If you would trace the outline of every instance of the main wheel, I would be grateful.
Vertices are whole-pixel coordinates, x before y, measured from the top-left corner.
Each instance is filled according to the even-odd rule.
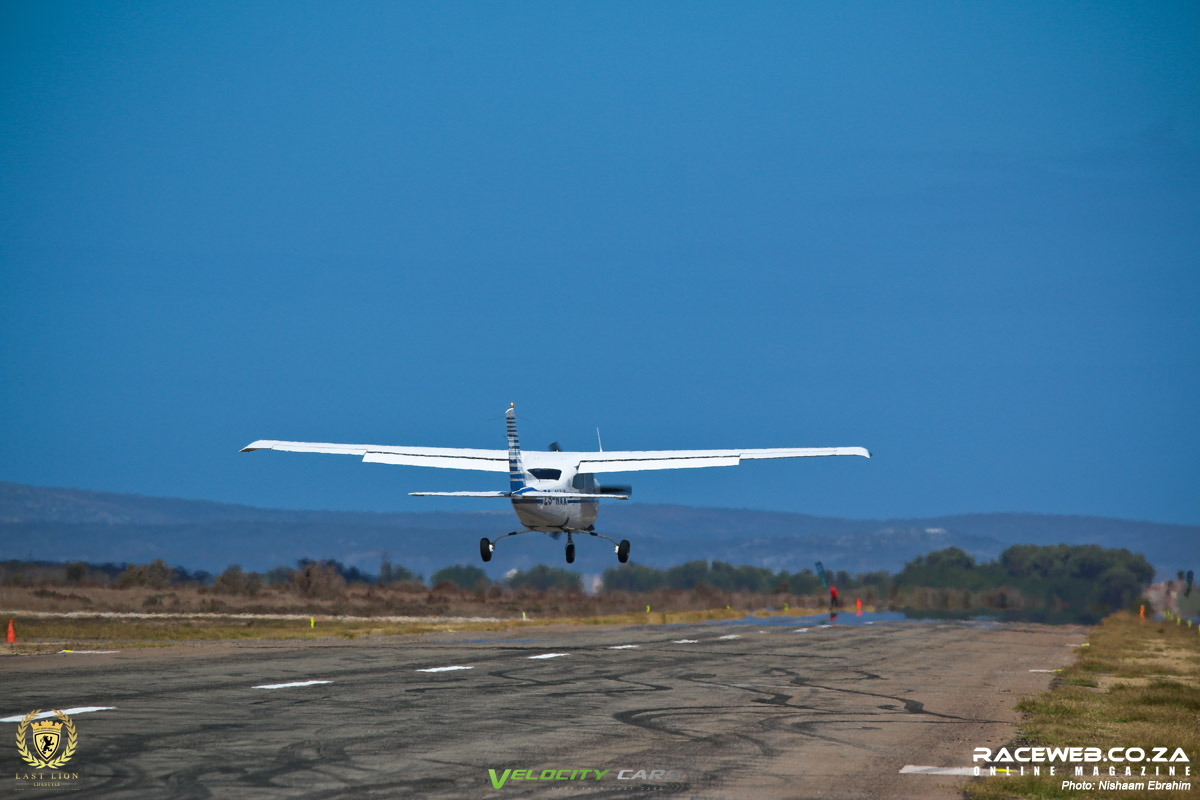
[[[484,562],[488,562],[491,560],[493,547],[492,544],[488,538],[485,537],[480,540],[480,551],[481,557]]]
[[[573,563],[575,559],[575,545],[572,543],[566,545],[566,562],[569,564]]]
[[[617,555],[619,563],[626,563],[628,560],[630,548],[630,544],[628,540],[621,540],[617,548]]]

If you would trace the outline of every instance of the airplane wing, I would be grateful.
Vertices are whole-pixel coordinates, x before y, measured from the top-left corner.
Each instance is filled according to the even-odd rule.
[[[508,452],[504,450],[489,450],[458,448],[414,447],[362,444],[344,444],[259,440],[250,444],[241,451],[268,450],[352,455],[361,456],[364,463],[379,463],[399,465],[501,472],[508,472]]]
[[[610,493],[603,494],[593,493],[551,491],[538,491],[526,489],[515,493],[504,491],[462,491],[440,492],[409,492],[410,496],[472,497],[479,498],[543,498],[608,500],[615,499],[624,500],[629,499],[629,495]]]
[[[820,448],[782,448],[727,450],[633,451],[607,451],[583,453],[557,454],[563,456],[579,456],[578,471],[582,473],[597,473],[730,466],[735,466],[746,460],[831,456],[860,456],[870,458],[870,453],[863,447],[824,447]]]

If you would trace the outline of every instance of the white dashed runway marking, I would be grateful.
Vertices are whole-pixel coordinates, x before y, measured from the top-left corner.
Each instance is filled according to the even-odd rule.
[[[455,666],[435,667],[433,668],[417,669],[416,672],[431,673],[464,670],[474,669],[472,666],[453,665]]]
[[[611,646],[607,649],[618,650],[631,649],[635,649],[639,647],[639,645],[633,644],[627,644],[625,645]]]
[[[900,774],[954,775],[960,775],[969,776],[974,775],[974,769],[968,767],[962,768],[907,765],[899,770]]]
[[[313,680],[311,681],[306,681],[264,685],[258,685],[251,688],[270,690],[286,688],[303,687],[331,683],[331,681],[325,680]]]
[[[739,634],[730,634],[728,635],[724,635],[716,638],[718,640],[729,640],[741,638]]]
[[[117,707],[78,707],[74,708],[62,709],[63,713],[69,716],[77,714],[88,713],[109,710],[115,710]],[[9,717],[0,718],[0,722],[20,722],[24,720],[25,715],[17,715]],[[30,719],[41,719],[55,716],[53,710],[40,713]]]
[[[549,659],[568,656],[568,653],[547,653],[549,654],[544,654],[529,656],[527,658],[537,660],[540,659]]]
[[[682,644],[687,643],[698,643],[698,640],[686,639],[682,639],[680,640],[674,640],[673,643],[678,643]]]

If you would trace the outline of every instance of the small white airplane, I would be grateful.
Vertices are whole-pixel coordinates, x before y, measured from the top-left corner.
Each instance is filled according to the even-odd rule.
[[[573,564],[575,555],[574,535],[588,535],[605,539],[614,545],[618,561],[626,564],[631,544],[626,540],[617,541],[594,530],[600,499],[627,500],[631,487],[602,487],[596,483],[596,474],[649,470],[735,466],[744,460],[850,455],[870,458],[870,453],[863,447],[785,448],[726,450],[626,451],[565,452],[552,443],[549,452],[521,451],[517,433],[514,403],[506,412],[508,450],[493,450],[319,443],[261,440],[251,443],[240,452],[262,450],[357,455],[366,463],[376,463],[510,473],[510,491],[411,492],[410,496],[509,498],[524,530],[510,532],[491,540],[485,537],[479,542],[482,561],[490,562],[497,542],[505,537],[533,531],[550,534],[555,538],[567,533],[566,561]]]

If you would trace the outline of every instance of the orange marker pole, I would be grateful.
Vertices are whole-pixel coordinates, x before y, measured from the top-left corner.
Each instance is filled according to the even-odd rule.
[[[9,619],[6,639],[8,643],[15,643],[16,639],[14,627],[12,619]]]
[[[861,598],[856,598],[856,610],[857,608],[856,615],[861,617],[863,604],[862,603]]]
[[[1145,607],[1143,603],[1140,607],[1140,624],[1144,624],[1145,614]]]

